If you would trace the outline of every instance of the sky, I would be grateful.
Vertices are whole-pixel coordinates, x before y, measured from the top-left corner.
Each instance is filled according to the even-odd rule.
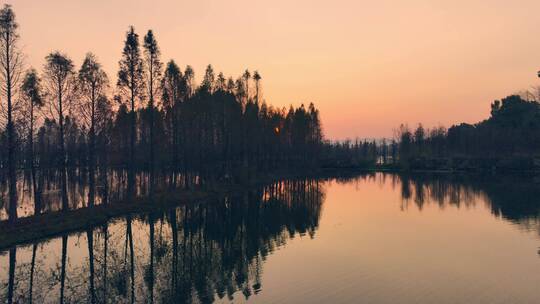
[[[207,64],[212,64],[215,70],[237,78],[245,69],[258,70],[261,74],[264,99],[270,104],[280,107],[313,103],[320,109],[325,136],[330,139],[391,137],[395,128],[404,123],[414,126],[421,122],[427,127],[442,125],[447,127],[460,122],[474,123],[488,117],[492,101],[540,84],[535,72],[540,69],[540,0],[419,0],[397,1],[335,0],[331,1],[311,0],[236,0],[222,1],[200,0],[185,1],[93,0],[49,0],[45,1],[11,0],[20,27],[21,43],[27,64],[41,70],[46,54],[55,50],[66,52],[79,67],[85,54],[90,51],[96,54],[111,78],[115,80],[126,30],[132,24],[142,39],[148,28],[153,30],[160,46],[163,62],[173,58],[182,68],[188,64],[193,66],[199,82]]]

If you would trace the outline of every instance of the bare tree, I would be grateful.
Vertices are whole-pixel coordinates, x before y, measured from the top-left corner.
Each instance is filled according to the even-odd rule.
[[[62,202],[62,209],[67,211],[68,207],[67,186],[66,166],[67,164],[64,134],[64,122],[66,113],[69,113],[73,104],[73,95],[76,82],[73,61],[66,55],[57,51],[50,54],[46,57],[46,63],[44,69],[44,75],[45,87],[47,91],[47,95],[51,97],[51,114],[58,120],[59,130],[58,136],[60,149],[60,159]]]
[[[108,78],[94,54],[88,53],[79,71],[78,80],[78,91],[81,96],[81,112],[85,122],[89,128],[89,152],[88,156],[89,160],[89,193],[88,202],[89,206],[93,206],[95,199],[95,182],[96,162],[95,158],[96,152],[96,126],[100,108],[97,103],[104,100],[102,97],[108,87]]]
[[[128,190],[129,196],[133,194],[134,181],[135,159],[136,125],[136,114],[135,112],[136,104],[142,97],[144,89],[143,62],[141,58],[138,34],[136,34],[133,26],[131,26],[127,33],[122,54],[122,58],[119,63],[120,68],[118,72],[118,79],[117,86],[121,93],[129,98],[130,106],[131,123],[130,146],[130,160],[128,176]]]
[[[17,217],[17,193],[16,184],[17,180],[16,173],[16,155],[15,151],[16,135],[14,124],[14,114],[15,110],[14,97],[19,86],[20,78],[22,72],[23,58],[22,54],[18,48],[17,43],[19,39],[18,29],[18,25],[15,19],[15,15],[10,5],[6,4],[0,11],[0,91],[7,103],[6,113],[7,119],[7,125],[6,123],[8,142],[8,171],[9,193],[9,218],[10,222],[14,222]]]
[[[34,194],[34,213],[38,214],[41,208],[40,204],[41,198],[40,191],[37,184],[35,159],[34,154],[34,139],[36,116],[36,112],[42,108],[44,104],[44,99],[41,85],[41,81],[35,69],[31,69],[26,72],[21,89],[21,99],[24,103],[28,113],[27,113],[26,117],[28,121],[28,164],[30,168],[32,181],[32,186]]]
[[[144,38],[144,48],[147,84],[149,101],[148,99],[148,106],[150,113],[150,174],[151,181],[150,179],[151,190],[153,190],[154,178],[153,174],[155,165],[155,121],[154,123],[155,115],[155,97],[158,93],[160,88],[159,83],[162,70],[162,64],[160,60],[160,51],[156,40],[152,30],[149,30]]]
[[[172,60],[168,62],[161,85],[163,105],[168,114],[170,124],[169,129],[171,130],[172,164],[173,169],[178,169],[178,156],[179,136],[178,132],[179,126],[178,116],[179,106],[182,98],[185,92],[184,92],[183,88],[185,88],[182,74],[177,64]]]

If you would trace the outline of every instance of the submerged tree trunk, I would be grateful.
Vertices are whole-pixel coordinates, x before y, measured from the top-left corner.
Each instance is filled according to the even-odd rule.
[[[29,291],[29,303],[31,304],[33,299],[33,286],[34,278],[35,266],[35,262],[37,250],[37,244],[34,244],[32,250],[31,268],[30,271]]]
[[[93,238],[93,232],[90,228],[87,232],[88,255],[89,261],[89,287],[90,299],[90,303],[95,304],[96,302],[95,292],[94,277],[94,259]]]
[[[101,158],[102,162],[99,171],[99,176],[101,188],[102,189],[100,194],[101,196],[101,203],[105,205],[108,204],[109,200],[109,189],[108,174],[109,162],[108,158],[107,151],[105,150]]]
[[[37,183],[36,168],[34,154],[34,142],[33,138],[34,128],[34,105],[32,101],[30,104],[30,125],[28,137],[29,159],[29,164],[31,172],[32,185],[34,200],[34,215],[38,215],[41,211],[41,196],[38,187]]]
[[[60,279],[61,283],[60,292],[60,304],[64,304],[65,281],[66,273],[67,251],[68,236],[66,235],[62,237],[62,247],[61,268],[61,274]]]
[[[154,303],[154,248],[155,244],[154,239],[155,239],[154,218],[152,214],[149,217],[149,222],[150,244],[150,260],[149,267],[148,280],[150,296],[150,303]]]
[[[134,97],[132,97],[131,106],[131,121],[130,144],[130,156],[128,172],[128,197],[132,199],[135,195],[135,152],[136,130],[136,117],[134,101]]]
[[[134,260],[134,252],[133,241],[132,228],[131,217],[128,217],[127,222],[127,237],[129,246],[130,254],[130,265],[131,287],[131,302],[134,303],[135,301],[135,281]]]
[[[14,223],[18,217],[17,212],[17,185],[16,187],[17,180],[15,162],[15,147],[14,138],[15,134],[13,124],[11,120],[11,114],[9,113],[8,123],[7,127],[8,139],[8,168],[9,200],[9,222]]]
[[[104,247],[103,268],[103,303],[107,303],[107,267],[108,247],[108,223],[106,223],[103,228],[104,242]]]
[[[60,89],[58,96],[59,114],[59,136],[60,154],[61,186],[61,190],[62,210],[66,212],[69,208],[68,204],[67,187],[67,164],[65,147],[64,136],[64,121],[62,105],[62,94]],[[58,88],[62,88],[61,84],[59,84]]]
[[[171,288],[173,299],[176,299],[177,291],[178,259],[178,231],[176,215],[176,209],[172,209],[170,212],[170,222],[172,233],[172,245],[173,251],[171,273]]]
[[[16,247],[14,247],[10,249],[9,254],[9,275],[8,288],[7,303],[9,304],[13,303],[14,290],[15,278],[16,258]]]
[[[88,206],[92,207],[95,203],[95,194],[96,184],[95,179],[96,171],[94,157],[94,152],[90,152],[89,159],[89,185],[88,202]],[[90,144],[93,148],[95,145],[94,143],[95,139],[93,135],[93,131],[91,131],[90,139],[91,143]],[[90,147],[90,151],[94,150]]]
[[[95,152],[96,147],[95,140],[96,142],[95,135],[95,110],[96,102],[95,89],[93,86],[91,94],[91,103],[90,126],[89,137],[90,143],[88,159],[89,161],[89,185],[88,202],[88,206],[92,207],[95,203],[95,173],[96,169]]]

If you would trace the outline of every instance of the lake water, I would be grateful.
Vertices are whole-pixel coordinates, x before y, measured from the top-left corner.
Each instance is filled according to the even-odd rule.
[[[0,302],[33,303],[132,303],[475,303],[540,303],[540,183],[529,177],[511,178],[436,176],[404,176],[378,173],[351,178],[292,181],[285,181],[206,202],[184,204],[170,210],[119,218],[98,227],[0,251]]]

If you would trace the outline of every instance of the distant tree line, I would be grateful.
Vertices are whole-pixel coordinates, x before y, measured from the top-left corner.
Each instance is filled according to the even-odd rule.
[[[492,169],[496,168],[520,170],[534,169],[539,166],[536,159],[540,156],[540,103],[518,95],[511,95],[501,100],[497,100],[491,104],[491,114],[489,118],[481,122],[474,124],[463,123],[449,128],[437,127],[427,131],[420,123],[416,129],[412,130],[407,125],[401,125],[396,134],[399,144],[399,156],[400,164],[416,168],[434,168],[438,167],[464,169]]]
[[[116,86],[112,87],[108,76],[94,54],[88,53],[79,68],[66,53],[55,51],[46,56],[42,70],[25,69],[19,42],[18,26],[12,7],[6,4],[0,11],[0,87],[2,95],[0,125],[0,178],[8,181],[10,220],[16,219],[17,199],[16,187],[18,170],[23,169],[30,173],[37,205],[43,185],[43,170],[58,169],[63,209],[68,209],[67,180],[69,170],[87,169],[90,186],[88,205],[94,205],[96,180],[110,168],[126,169],[129,188],[134,188],[137,170],[161,170],[182,171],[187,184],[204,178],[235,178],[249,176],[249,172],[311,167],[316,164],[323,138],[319,112],[313,104],[296,108],[276,108],[268,105],[262,97],[261,74],[247,70],[237,79],[216,72],[209,64],[200,85],[195,84],[195,72],[189,64],[183,70],[172,60],[163,64],[155,35],[151,29],[141,40],[133,27],[127,31],[119,63]]]
[[[325,141],[320,154],[320,165],[324,168],[340,169],[351,168],[373,168],[378,165],[382,165],[395,164],[398,158],[398,143],[394,140],[386,140],[388,139],[377,140],[357,139],[353,141],[349,140],[337,141]]]
[[[540,103],[530,94],[508,96],[501,100],[494,101],[491,105],[491,114],[489,118],[475,124],[462,123],[448,128],[439,126],[428,129],[419,123],[414,129],[403,123],[395,130],[393,139],[361,140],[325,141],[320,149],[319,158],[320,166],[330,168],[370,168],[374,169],[381,168],[413,170],[418,169],[432,170],[437,169],[480,170],[511,170],[515,171],[540,170]]]

